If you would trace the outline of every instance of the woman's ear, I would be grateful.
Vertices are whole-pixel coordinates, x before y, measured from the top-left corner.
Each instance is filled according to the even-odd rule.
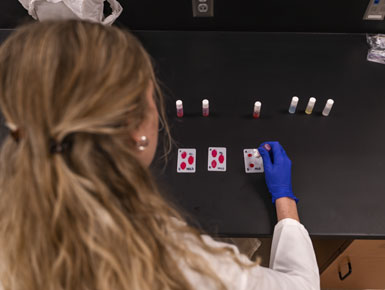
[[[154,157],[157,148],[158,136],[159,116],[156,104],[153,95],[154,87],[151,81],[146,93],[146,99],[148,103],[147,110],[145,117],[143,121],[136,130],[133,131],[131,136],[135,143],[138,152],[137,156],[140,161],[146,166],[150,165]]]

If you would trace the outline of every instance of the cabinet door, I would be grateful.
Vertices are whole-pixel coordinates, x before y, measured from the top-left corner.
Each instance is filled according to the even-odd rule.
[[[357,289],[365,289],[369,288],[374,289],[385,288],[385,241],[377,240],[355,240],[321,275],[321,287],[324,288]]]

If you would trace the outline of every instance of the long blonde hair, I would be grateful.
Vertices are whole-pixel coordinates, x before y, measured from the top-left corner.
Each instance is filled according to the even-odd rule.
[[[0,242],[1,259],[0,282],[5,290],[65,290],[86,289],[99,290],[148,289],[193,289],[178,266],[181,259],[195,271],[210,278],[218,288],[225,288],[213,270],[197,255],[173,236],[173,232],[192,234],[203,249],[215,253],[220,252],[205,245],[196,230],[173,221],[171,217],[182,218],[161,196],[148,170],[136,158],[136,150],[129,133],[144,120],[147,104],[144,95],[150,81],[154,84],[161,117],[167,133],[161,94],[154,75],[150,57],[132,34],[120,29],[82,21],[29,23],[17,29],[2,45],[0,51],[0,106],[6,122],[17,129],[20,137],[17,142],[10,137],[6,138],[1,150],[0,161]],[[65,143],[68,149],[61,153],[52,152],[52,145]]]

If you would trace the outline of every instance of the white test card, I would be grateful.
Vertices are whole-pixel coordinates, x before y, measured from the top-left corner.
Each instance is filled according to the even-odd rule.
[[[264,172],[263,161],[263,160],[258,150],[259,149],[244,149],[243,152],[244,156],[245,170],[246,173],[259,173]]]
[[[226,171],[226,164],[227,160],[226,153],[226,148],[224,147],[209,147],[208,152],[208,171]]]
[[[177,168],[177,172],[180,173],[195,173],[196,169],[196,149],[190,148],[179,148],[178,151]]]

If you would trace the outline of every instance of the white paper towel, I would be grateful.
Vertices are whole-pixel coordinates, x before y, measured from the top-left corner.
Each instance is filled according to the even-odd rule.
[[[107,25],[111,25],[121,13],[123,9],[117,0],[18,0],[33,18],[40,21],[56,19],[82,19],[101,23]],[[112,13],[106,17],[103,15],[104,1],[108,1],[111,7]]]

